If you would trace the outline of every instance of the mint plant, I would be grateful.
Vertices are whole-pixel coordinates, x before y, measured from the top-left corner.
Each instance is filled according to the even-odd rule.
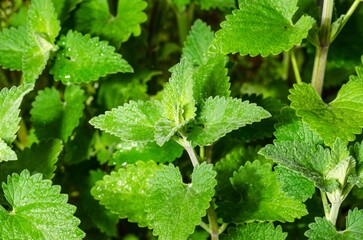
[[[0,239],[224,239],[363,239],[362,205],[363,167],[363,87],[362,0],[285,1],[257,0],[244,1],[194,0],[146,1],[106,0],[72,1],[33,0],[29,1],[4,1],[0,5],[0,147]]]

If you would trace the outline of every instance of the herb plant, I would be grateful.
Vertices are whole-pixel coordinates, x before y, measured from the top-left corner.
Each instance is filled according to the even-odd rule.
[[[135,0],[48,0],[16,1],[5,0],[0,3],[0,178],[2,185],[0,196],[0,239],[157,239],[165,240],[212,239],[363,239],[363,192],[363,65],[363,8],[360,0],[292,0],[288,1],[278,0],[169,0],[157,1]]]

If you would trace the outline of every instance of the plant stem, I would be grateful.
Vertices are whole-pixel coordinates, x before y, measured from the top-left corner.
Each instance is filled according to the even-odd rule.
[[[336,225],[336,223],[339,212],[340,207],[342,202],[340,201],[335,201],[337,202],[332,202],[331,204],[331,208],[330,212],[329,217],[330,222],[334,225]]]
[[[320,96],[322,93],[322,91],[324,80],[326,64],[328,51],[330,43],[330,37],[332,14],[333,10],[334,0],[323,0],[322,13],[321,27],[319,35],[319,40],[320,44],[317,47],[315,56],[313,73],[311,82],[313,87],[318,93]]]
[[[330,208],[328,200],[326,195],[325,192],[324,193],[321,189],[320,192],[322,200],[324,212],[326,218],[329,219],[330,213]]]
[[[357,8],[360,2],[363,2],[363,0],[355,0],[353,4],[351,6],[347,12],[344,16],[340,24],[339,25],[337,30],[335,31],[333,36],[331,36],[330,42],[333,42],[335,39],[339,34],[349,19]]]
[[[291,57],[291,61],[295,77],[297,83],[300,84],[302,83],[302,79],[301,78],[299,69],[296,58],[295,53],[293,48],[290,52]]]
[[[211,240],[218,240],[219,238],[219,227],[217,219],[217,215],[216,215],[213,203],[212,202],[210,206],[207,210],[208,218],[210,226],[210,230]]]
[[[197,156],[194,149],[191,144],[191,142],[186,139],[187,138],[183,136],[183,144],[182,146],[184,147],[188,154],[191,160],[193,167],[197,167],[195,166],[199,165],[199,162]]]

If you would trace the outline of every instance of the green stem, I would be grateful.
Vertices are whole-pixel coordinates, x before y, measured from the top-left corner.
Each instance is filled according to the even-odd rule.
[[[330,42],[333,42],[335,39],[339,34],[349,19],[357,8],[360,2],[363,2],[363,0],[355,0],[353,4],[351,6],[347,12],[344,16],[341,22],[338,27],[338,28],[331,37]]]
[[[319,35],[319,39],[320,43],[316,50],[313,73],[311,82],[313,87],[318,93],[320,96],[322,93],[326,64],[328,51],[330,43],[330,38],[331,24],[332,14],[333,10],[334,0],[324,0],[322,8],[322,15],[321,26]]]
[[[217,215],[216,215],[213,203],[212,202],[210,206],[207,210],[208,218],[210,226],[210,230],[211,240],[218,240],[219,238],[219,227],[217,219]]]
[[[336,225],[336,223],[339,212],[340,207],[342,202],[340,201],[335,201],[337,202],[332,202],[331,204],[331,208],[330,212],[329,217],[330,222],[334,225]]]
[[[295,77],[297,83],[300,84],[302,83],[302,81],[299,69],[296,58],[295,53],[293,48],[290,52],[291,57],[291,61]]]
[[[188,33],[190,29],[192,18],[193,20],[194,10],[194,4],[190,4],[189,6],[182,10],[178,9],[178,7],[174,7],[174,11],[176,15],[177,23],[178,27],[180,44],[183,45],[185,40],[186,40]]]
[[[325,217],[328,219],[329,219],[330,213],[330,206],[326,195],[325,192],[324,193],[321,189],[320,192],[322,200],[324,212]]]
[[[191,160],[193,167],[195,167],[200,164],[199,163],[197,156],[194,149],[191,144],[191,142],[186,139],[187,138],[183,136],[183,143],[182,145],[187,152]]]

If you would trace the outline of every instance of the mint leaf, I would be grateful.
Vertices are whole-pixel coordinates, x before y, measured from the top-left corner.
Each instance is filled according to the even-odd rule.
[[[17,156],[15,152],[0,138],[0,162],[7,161],[17,160]]]
[[[303,121],[305,122],[324,139],[324,142],[331,147],[336,138],[340,138],[343,142],[353,141],[355,138],[355,134],[359,134],[362,132],[363,124],[363,79],[358,79],[356,80],[351,80],[340,89],[336,98],[329,104],[324,103],[320,97],[312,87],[313,86],[307,84],[295,85],[291,92],[289,98],[291,101],[291,107],[295,109],[298,116],[302,117]]]
[[[49,180],[43,180],[41,174],[30,175],[29,171],[25,170],[19,175],[17,174],[8,177],[7,183],[3,183],[2,186],[5,196],[12,208],[11,212],[8,212],[0,205],[0,237],[3,239],[81,239],[86,235],[77,227],[80,222],[73,214],[77,208],[67,203],[68,197],[64,194],[60,194],[60,186],[51,186],[52,182]]]
[[[128,221],[133,222],[137,222],[140,227],[149,226],[149,222],[147,219],[147,214],[145,210],[149,196],[146,191],[150,188],[149,184],[151,178],[159,171],[160,167],[154,162],[150,161],[151,162],[138,162],[134,165],[128,165],[124,168],[120,168],[117,172],[113,172],[109,175],[105,176],[102,181],[98,181],[92,189],[91,194],[98,200],[100,200],[100,204],[103,205],[121,218],[128,218]]]
[[[351,148],[351,154],[356,161],[356,174],[352,174],[352,176],[349,176],[347,181],[356,185],[360,188],[362,188],[363,186],[363,142],[360,143],[357,143],[353,146]]]
[[[253,104],[251,104],[247,101],[242,102],[241,100],[231,98],[219,97],[211,98],[210,96],[201,107],[201,109],[196,119],[197,125],[191,129],[191,132],[189,138],[194,144],[203,146],[211,144],[228,133],[245,125],[260,121],[262,119],[270,117],[270,114],[262,108]]]
[[[301,200],[304,203],[307,199],[312,197],[315,191],[315,188],[314,183],[305,177],[300,173],[292,171],[279,165],[278,165],[274,168],[278,175],[278,180],[281,182],[282,186],[282,190],[287,193],[288,196]]]
[[[182,58],[186,58],[190,60],[193,64],[198,66],[205,62],[208,58],[209,52],[208,54],[209,47],[211,43],[214,38],[214,34],[209,26],[202,21],[198,19],[193,24],[190,31],[184,44]]]
[[[108,74],[120,72],[132,72],[133,70],[131,66],[123,59],[122,59],[120,54],[115,53],[115,48],[109,45],[104,41],[99,41],[99,37],[91,38],[89,34],[84,36],[77,32],[69,31],[66,36],[61,36],[61,37],[58,43],[61,49],[57,52],[57,56],[53,66],[50,72],[56,80],[60,80],[64,83],[78,83],[94,81]]]
[[[88,1],[84,1],[80,6],[80,8],[76,13],[76,28],[81,32],[93,34],[112,41],[118,43],[127,41],[131,35],[138,36],[141,34],[141,29],[140,24],[147,20],[147,16],[143,11],[147,6],[147,2],[142,0],[136,0],[132,1],[124,0],[119,0],[117,10],[116,16],[114,16],[109,12],[108,1],[106,0],[92,0]]]
[[[161,147],[154,142],[146,142],[148,143],[140,142],[123,142],[118,146],[116,151],[113,155],[111,161],[110,159],[110,164],[115,165],[119,167],[123,164],[126,163],[130,164],[139,161],[147,161],[152,160],[159,163],[172,162],[177,158],[181,157],[183,151],[183,147],[174,141],[170,140]]]
[[[40,173],[42,174],[44,178],[51,179],[54,177],[54,173],[56,169],[56,164],[58,160],[59,155],[63,148],[62,141],[54,139],[53,140],[45,141],[38,143],[40,144],[35,143],[29,148],[25,148],[23,152],[19,154],[19,160],[0,164],[0,182],[5,182],[8,175],[15,173],[20,174],[26,168],[31,174]]]
[[[18,126],[20,119],[19,117],[20,109],[19,109],[24,96],[33,89],[33,84],[26,84],[18,87],[12,87],[11,89],[3,88],[0,92],[0,138],[9,145],[14,141],[16,137],[16,133],[19,127]]]
[[[228,235],[222,235],[221,240],[249,240],[253,239],[264,240],[282,240],[286,239],[287,235],[287,233],[282,232],[282,230],[281,226],[274,227],[274,226],[271,222],[269,223],[252,223],[237,225],[237,228],[229,228],[228,231]]]
[[[146,202],[146,210],[150,227],[154,229],[153,234],[159,237],[160,240],[173,239],[177,240],[185,239],[194,232],[195,227],[201,222],[201,218],[206,215],[206,211],[214,194],[214,188],[216,184],[215,176],[217,175],[211,166],[204,163],[195,167],[191,177],[193,181],[189,184],[184,184],[179,170],[171,164],[168,166],[162,166],[161,168],[150,181],[150,187],[147,192],[148,198]]]
[[[47,88],[39,92],[38,95],[33,103],[33,107],[31,111],[31,119],[37,136],[40,140],[54,138],[58,138],[66,142],[71,135],[74,129],[79,123],[79,119],[83,116],[83,112],[85,97],[84,92],[78,85],[72,85],[67,87],[64,93],[64,99],[62,102],[59,92],[54,88]]]
[[[332,239],[357,240],[362,239],[363,235],[363,211],[356,208],[353,211],[349,210],[346,220],[346,229],[343,231],[338,231],[332,223],[325,218],[315,218],[315,223],[309,224],[309,230],[305,234],[309,239],[314,240],[328,240]]]
[[[11,70],[22,70],[23,68],[22,60],[27,48],[30,44],[30,41],[27,33],[27,29],[24,27],[17,28],[12,28],[8,29],[4,28],[0,33],[0,64],[3,68],[7,68]]]
[[[219,203],[217,211],[225,222],[231,222],[240,223],[248,221],[269,221],[292,222],[295,218],[299,218],[307,214],[307,212],[304,204],[299,201],[289,197],[281,189],[281,183],[278,181],[276,172],[272,171],[270,163],[262,165],[257,160],[252,163],[248,162],[236,172],[235,172],[230,180],[235,191],[239,194],[239,198],[236,198],[232,201],[226,201]]]
[[[308,32],[315,22],[314,19],[308,16],[303,16],[294,24],[292,19],[297,9],[297,4],[298,0],[287,1],[263,0],[252,0],[248,1],[239,1],[239,9],[233,11],[231,15],[226,16],[227,20],[221,23],[222,29],[216,32],[216,37],[213,43],[213,50],[224,53],[234,53],[238,52],[242,55],[249,55],[254,56],[259,55],[266,56],[272,54],[278,54],[291,48],[295,45],[300,44],[304,38],[308,36]]]
[[[120,138],[125,141],[134,141],[147,142],[154,141],[154,138],[156,122],[161,118],[162,107],[160,102],[156,101],[138,102],[130,101],[129,103],[107,112],[103,115],[95,117],[90,120],[90,124],[97,128],[107,132]]]
[[[28,17],[27,22],[29,30],[50,43],[53,43],[58,35],[60,30],[60,23],[57,17],[53,4],[51,0],[32,0],[30,7],[28,11]]]
[[[267,158],[274,160],[277,163],[287,168],[300,173],[305,177],[309,179],[314,182],[315,186],[323,190],[323,191],[330,192],[337,187],[337,182],[332,179],[326,179],[325,174],[330,169],[331,165],[330,158],[331,160],[330,152],[328,149],[324,149],[322,146],[309,143],[293,141],[288,141],[284,142],[275,142],[274,145],[267,145],[258,152]]]

